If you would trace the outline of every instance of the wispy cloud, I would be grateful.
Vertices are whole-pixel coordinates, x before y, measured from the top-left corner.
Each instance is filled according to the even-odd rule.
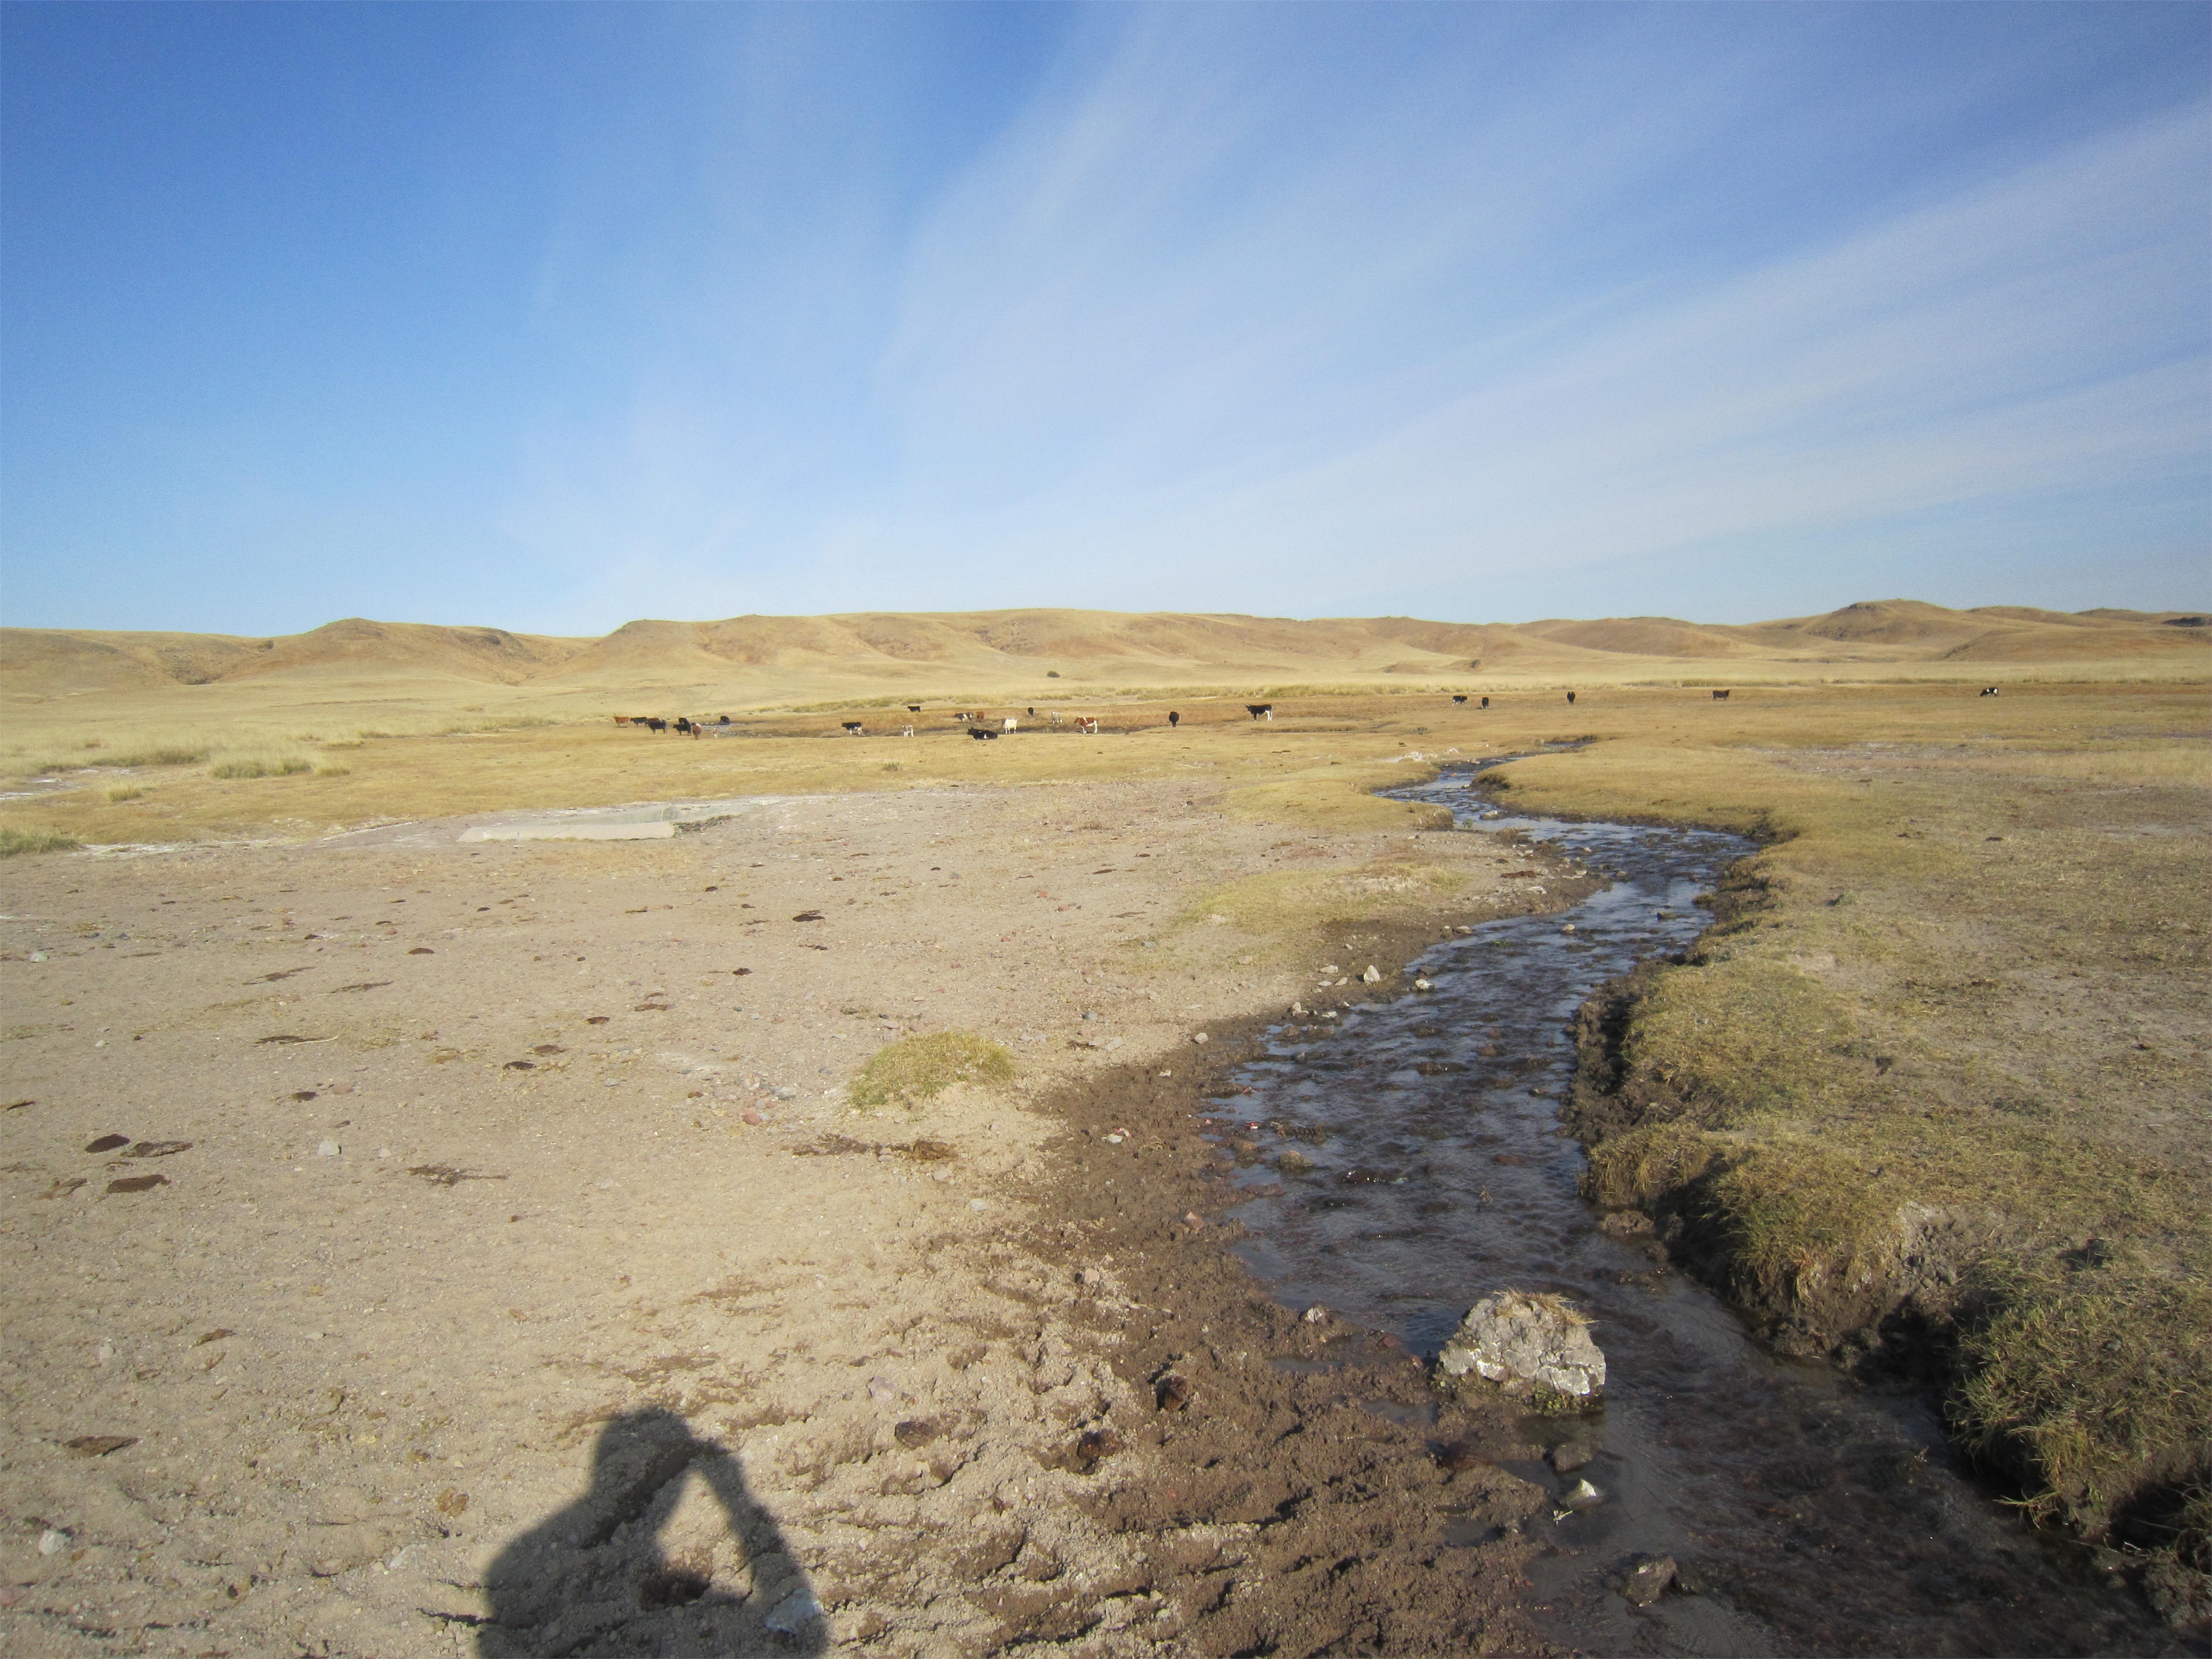
[[[9,173],[13,331],[49,344],[10,354],[7,465],[13,618],[85,621],[94,602],[235,606],[234,628],[310,624],[319,580],[333,607],[584,633],[636,616],[1030,604],[1483,616],[1662,605],[1702,615],[1826,608],[1901,547],[1929,597],[2055,599],[2066,567],[2096,561],[2116,602],[2179,603],[2212,537],[2212,117],[2203,33],[2161,8],[1473,6],[550,9],[465,13],[473,56],[447,63],[441,13],[374,11],[380,85],[419,86],[321,146],[270,147],[312,112],[283,100],[231,126],[201,119],[203,70],[239,101],[359,55],[331,13],[210,11],[201,67],[168,70],[204,13],[167,9],[127,107],[169,100],[193,147],[160,176],[167,223],[239,222],[261,252],[251,294],[224,238],[192,244],[193,280],[106,292],[101,239],[43,259],[84,225],[125,223],[151,185],[107,186],[97,168]],[[416,243],[370,246],[335,211],[303,233],[291,204],[346,201],[342,152]],[[15,93],[12,132],[37,112],[33,157],[82,155],[68,101]],[[48,8],[39,49],[106,64],[106,37]],[[252,71],[262,33],[283,44],[284,76]],[[100,152],[119,171],[160,149],[135,140]],[[409,295],[331,319],[322,299]],[[150,228],[148,270],[181,257]]]

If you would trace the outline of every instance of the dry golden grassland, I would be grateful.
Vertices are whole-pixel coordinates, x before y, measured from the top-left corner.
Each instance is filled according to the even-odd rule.
[[[1000,742],[975,742],[939,713],[918,717],[920,737],[843,738],[833,713],[744,716],[741,735],[707,740],[649,735],[605,720],[335,743],[254,730],[101,734],[98,750],[49,726],[12,769],[60,757],[88,767],[0,815],[15,847],[317,835],[368,823],[539,806],[1142,777],[1178,780],[1236,817],[1303,829],[1421,831],[1439,811],[1375,799],[1370,791],[1450,762],[1582,736],[1589,745],[1506,768],[1504,800],[1522,810],[1729,825],[1763,840],[1718,899],[1717,926],[1686,963],[1646,971],[1595,1019],[1577,1109],[1599,1200],[1652,1208],[1786,1346],[1870,1365],[1933,1365],[1967,1440],[2013,1468],[2039,1509],[2154,1547],[2194,1504],[2199,1556],[2212,1439],[2212,1121],[2204,1080],[2212,896],[2212,710],[2201,680],[2045,684],[2014,675],[1995,699],[1963,684],[1742,684],[1726,703],[1680,686],[1500,694],[1486,713],[1436,695],[1276,696],[1273,722],[1249,720],[1237,696],[1177,700],[1179,730],[1158,702],[1058,703],[1107,720],[1098,738],[1033,723]],[[1461,884],[1450,836],[1412,834],[1360,872],[1255,872],[1191,907],[1187,927],[1224,915],[1249,935],[1302,932],[1333,920],[1448,907]],[[908,718],[896,709],[863,715],[880,732]]]

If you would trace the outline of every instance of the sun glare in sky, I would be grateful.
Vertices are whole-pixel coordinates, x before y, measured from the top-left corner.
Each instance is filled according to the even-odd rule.
[[[1896,593],[1954,605],[2202,606],[2212,568],[2212,8],[2198,5],[82,5],[1,7],[0,617],[15,625],[292,632],[346,614],[596,635],[635,617],[1035,605],[1504,620],[1656,611],[1739,622]]]

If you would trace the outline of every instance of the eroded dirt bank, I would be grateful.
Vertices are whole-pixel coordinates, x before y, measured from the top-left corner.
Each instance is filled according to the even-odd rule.
[[[1205,1222],[1218,1158],[1197,1139],[1190,1109],[1255,1022],[1313,992],[1314,955],[1395,970],[1436,926],[1553,902],[1504,878],[1528,857],[1468,836],[1323,836],[1229,822],[1180,782],[783,800],[658,844],[465,847],[418,827],[349,844],[17,860],[5,873],[4,1218],[9,1267],[0,1456],[0,1647],[24,1654],[861,1650],[952,1656],[1027,1644],[1049,1652],[1529,1650],[1514,1524],[1542,1494],[1495,1468],[1444,1471],[1408,1412],[1425,1386],[1406,1355],[1269,1304]],[[1255,870],[1371,871],[1382,855],[1450,865],[1458,896],[1415,924],[1342,924],[1294,950],[1189,907]],[[920,1111],[854,1115],[841,1091],[869,1052],[902,1033],[969,1029],[1008,1044],[1022,1069],[1011,1089],[956,1089]],[[1468,1420],[1433,1431],[1478,1438],[1508,1431]]]

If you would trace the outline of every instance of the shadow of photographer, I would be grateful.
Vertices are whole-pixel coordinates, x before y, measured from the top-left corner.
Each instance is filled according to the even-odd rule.
[[[477,1628],[480,1659],[522,1659],[592,1650],[606,1642],[635,1650],[822,1653],[827,1643],[821,1608],[772,1517],[752,1499],[738,1456],[716,1443],[696,1437],[681,1416],[651,1407],[623,1414],[606,1424],[593,1449],[590,1487],[584,1494],[507,1544],[486,1574],[490,1616]],[[695,1472],[715,1500],[753,1580],[750,1595],[716,1588],[708,1546],[667,1554],[662,1538]]]

